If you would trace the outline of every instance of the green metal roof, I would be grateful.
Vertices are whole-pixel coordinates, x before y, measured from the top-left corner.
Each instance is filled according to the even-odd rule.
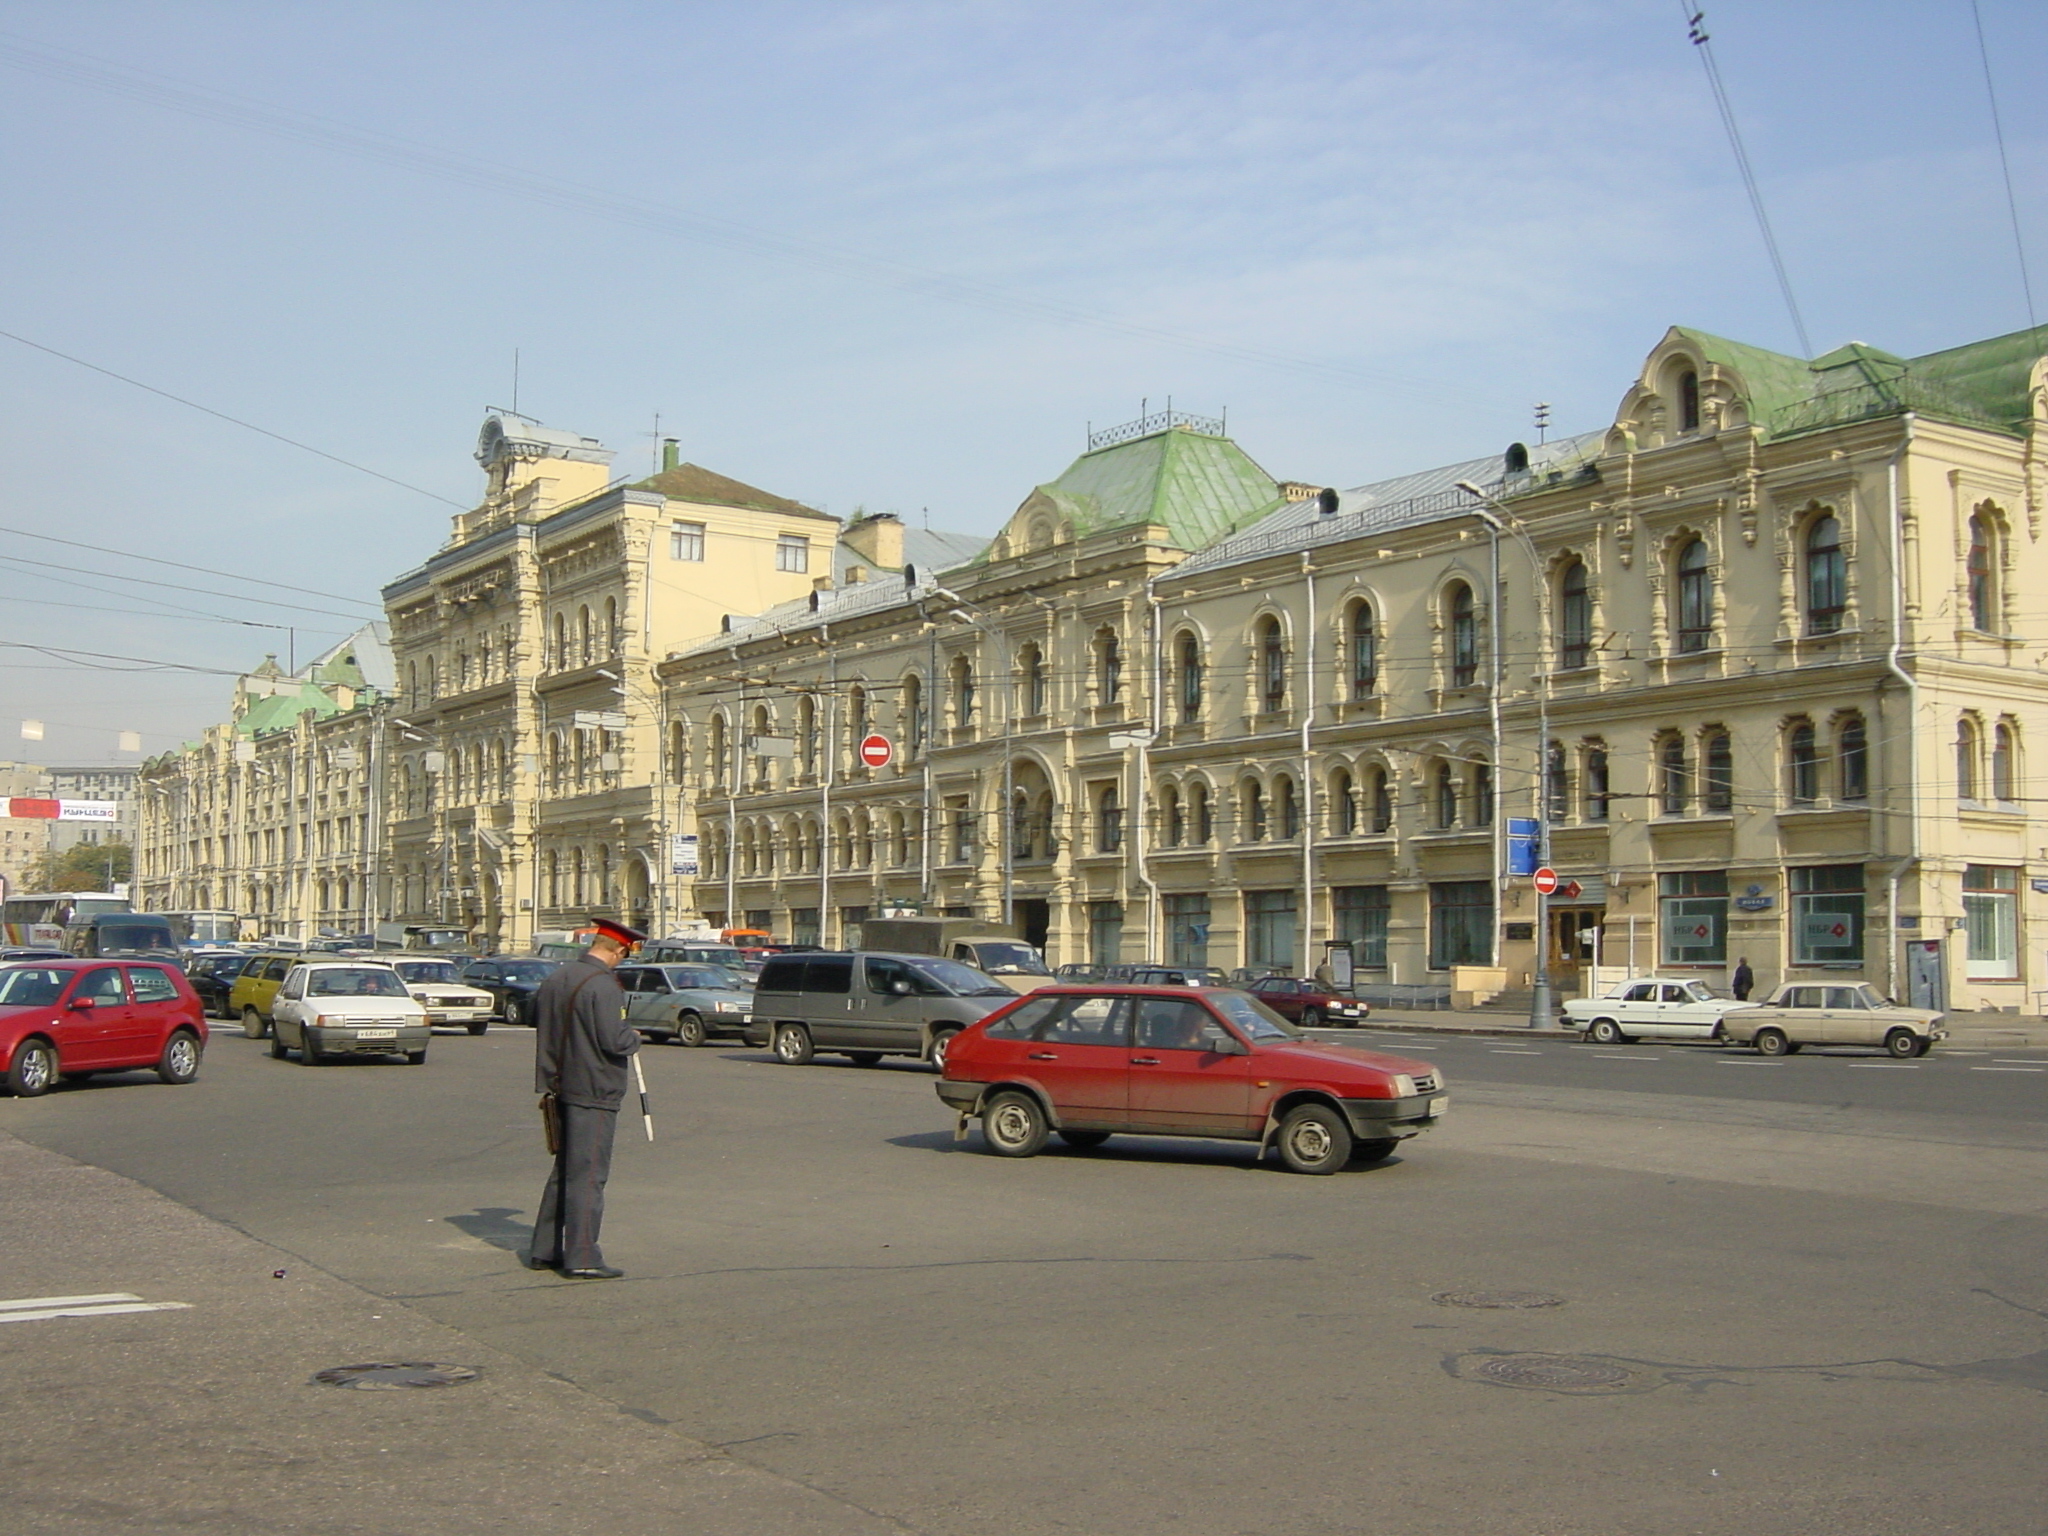
[[[336,700],[317,686],[307,682],[294,691],[276,694],[253,702],[233,725],[239,734],[253,736],[270,731],[292,727],[302,714],[309,712],[321,719],[343,712]]]
[[[1055,481],[1039,486],[1029,502],[1049,502],[1068,522],[1076,539],[1120,527],[1154,524],[1165,527],[1173,544],[1192,551],[1263,517],[1282,502],[1277,483],[1229,438],[1177,426],[1083,454]]]

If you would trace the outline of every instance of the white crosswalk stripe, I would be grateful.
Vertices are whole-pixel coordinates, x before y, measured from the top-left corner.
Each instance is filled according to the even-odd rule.
[[[37,1297],[0,1301],[0,1324],[67,1318],[84,1318],[96,1316],[190,1309],[190,1304],[181,1302],[145,1302],[135,1293],[100,1293],[91,1295]]]

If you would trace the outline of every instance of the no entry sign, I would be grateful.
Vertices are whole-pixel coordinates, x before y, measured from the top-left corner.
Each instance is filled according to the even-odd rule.
[[[1546,897],[1556,893],[1560,884],[1560,877],[1554,869],[1546,866],[1537,869],[1531,880],[1537,893]]]
[[[875,732],[864,737],[858,746],[861,763],[872,768],[886,767],[893,760],[893,748],[889,738]]]

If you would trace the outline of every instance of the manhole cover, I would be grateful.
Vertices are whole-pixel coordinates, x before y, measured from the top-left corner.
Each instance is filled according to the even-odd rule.
[[[1643,1374],[1625,1365],[1604,1359],[1548,1354],[1526,1353],[1459,1356],[1452,1370],[1459,1378],[1509,1387],[1578,1395],[1602,1395],[1649,1390],[1660,1383],[1646,1379]]]
[[[357,1364],[323,1370],[312,1376],[313,1383],[364,1390],[387,1390],[454,1386],[477,1379],[480,1373],[476,1369],[454,1364],[423,1362]]]
[[[1511,1309],[1520,1310],[1556,1307],[1564,1304],[1564,1298],[1547,1293],[1515,1290],[1458,1290],[1435,1293],[1431,1299],[1438,1305],[1480,1309]]]

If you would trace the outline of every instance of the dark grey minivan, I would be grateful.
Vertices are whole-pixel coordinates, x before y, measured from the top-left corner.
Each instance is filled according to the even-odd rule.
[[[947,1046],[957,1033],[1018,996],[1014,991],[977,969],[940,957],[897,953],[821,952],[770,956],[756,985],[747,1042],[770,1048],[779,1061],[792,1065],[808,1064],[816,1051],[844,1054],[858,1065],[872,1065],[886,1055],[914,1056],[942,1067]]]

